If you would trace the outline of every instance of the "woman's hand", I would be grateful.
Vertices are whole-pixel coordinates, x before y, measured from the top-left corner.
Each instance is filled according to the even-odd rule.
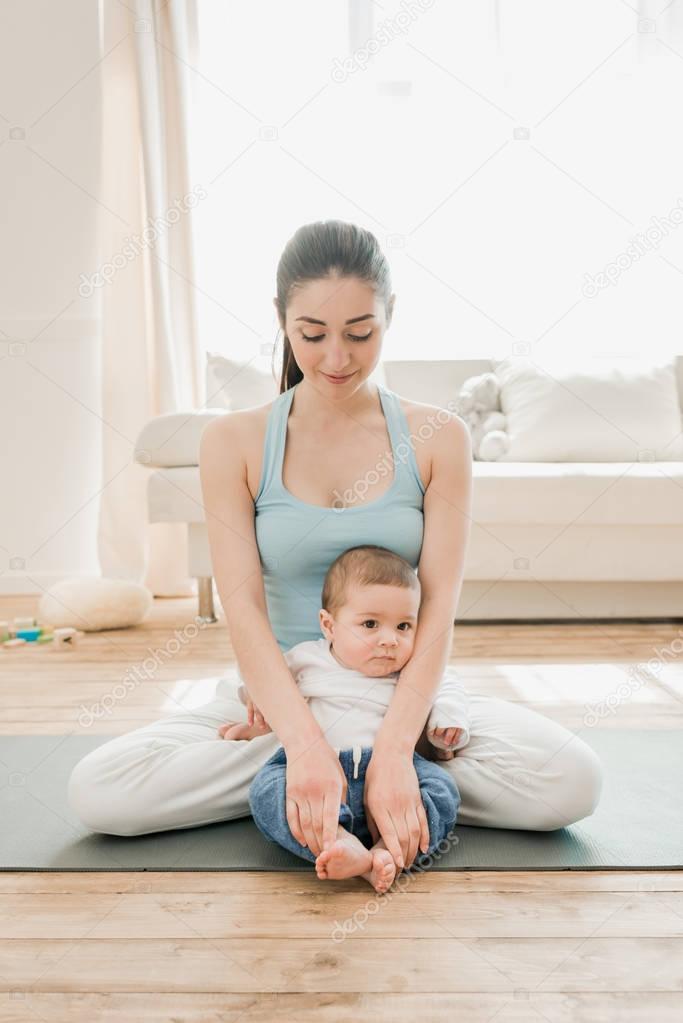
[[[297,841],[302,845],[306,845],[316,857],[336,840],[341,802],[346,800],[348,784],[338,756],[324,738],[320,737],[303,749],[286,749],[287,762],[286,773],[286,815],[290,830]]]
[[[368,764],[365,779],[364,801],[367,824],[374,842],[381,837],[400,870],[411,866],[420,848],[426,854],[430,843],[429,828],[411,752],[406,754],[396,751],[375,748]]]

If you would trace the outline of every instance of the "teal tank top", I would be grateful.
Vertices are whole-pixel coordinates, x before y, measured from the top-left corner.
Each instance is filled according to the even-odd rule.
[[[283,485],[282,474],[288,418],[297,384],[276,398],[268,414],[260,485],[255,500],[255,532],[260,555],[269,620],[279,646],[284,652],[300,642],[320,639],[319,614],[324,577],[332,561],[347,548],[367,543],[381,545],[398,553],[416,569],[419,561],[423,537],[423,504],[424,490],[410,438],[410,430],[398,396],[381,385],[377,385],[391,443],[394,474],[392,485],[379,499],[355,502],[339,508],[311,505],[296,498]],[[376,475],[389,475],[392,465],[383,459],[383,472],[375,468]],[[370,466],[365,478],[369,485],[374,482]]]

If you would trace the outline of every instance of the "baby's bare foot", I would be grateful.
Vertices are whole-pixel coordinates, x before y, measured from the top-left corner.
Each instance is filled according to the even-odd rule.
[[[359,842],[342,839],[338,838],[330,848],[321,852],[316,859],[315,864],[317,875],[321,879],[344,879],[365,874],[371,870],[373,865],[372,853]]]
[[[392,885],[396,875],[396,865],[391,854],[387,849],[379,848],[375,848],[370,851],[372,855],[372,867],[369,873],[364,875],[378,893],[385,893]]]

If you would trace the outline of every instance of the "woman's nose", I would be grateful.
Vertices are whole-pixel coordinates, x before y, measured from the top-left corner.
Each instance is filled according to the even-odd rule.
[[[330,347],[330,350],[328,354],[330,370],[335,373],[340,374],[350,365],[349,353],[341,342],[337,343],[333,342]]]

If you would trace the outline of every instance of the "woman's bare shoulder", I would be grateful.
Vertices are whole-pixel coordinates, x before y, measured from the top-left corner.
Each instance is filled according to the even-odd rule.
[[[463,430],[468,432],[467,424],[456,412],[436,405],[419,402],[397,395],[406,418],[412,434],[425,425],[432,426],[437,433],[439,428],[451,424],[450,429],[451,433],[462,434]]]
[[[232,410],[216,416],[203,430],[201,441],[200,464],[204,464],[204,474],[210,478],[220,478],[229,464],[232,472],[245,481],[252,498],[256,494],[261,474],[264,444],[269,413],[273,405],[272,401],[266,404],[242,410]]]
[[[264,430],[273,401],[266,404],[240,410],[230,410],[215,416],[204,429],[202,437],[215,438],[218,443],[229,438],[233,441],[238,438],[248,438],[256,432]]]
[[[469,429],[463,419],[454,412],[436,405],[414,401],[397,395],[407,422],[414,452],[423,486],[426,490],[441,467],[454,461],[461,464],[471,458]]]

